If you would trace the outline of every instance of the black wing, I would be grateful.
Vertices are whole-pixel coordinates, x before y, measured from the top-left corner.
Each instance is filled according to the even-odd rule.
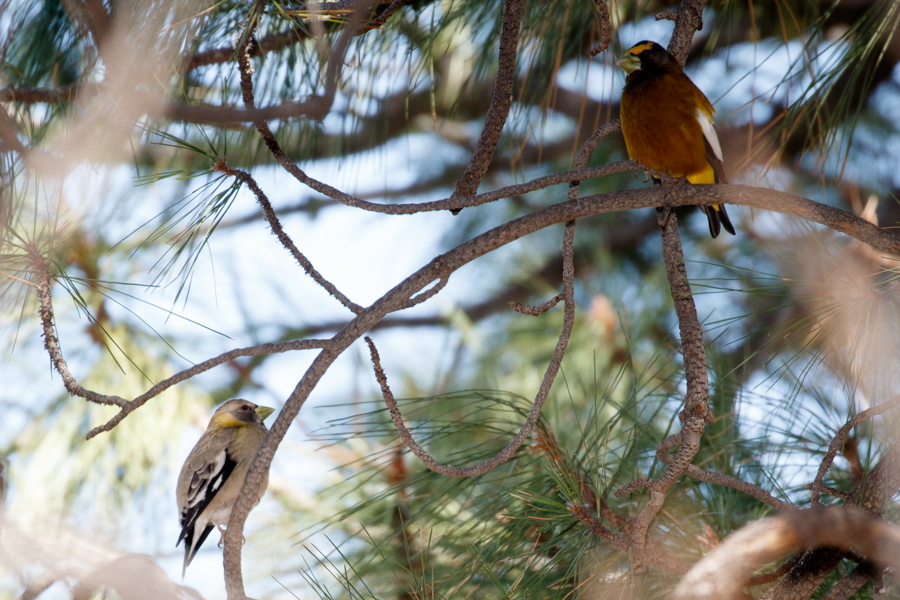
[[[181,515],[182,530],[175,547],[185,540],[185,557],[184,570],[189,565],[199,548],[208,536],[213,527],[207,523],[196,523],[199,517],[207,507],[235,468],[236,463],[228,454],[224,449],[212,461],[205,464],[195,470],[191,480],[185,505],[182,510]],[[198,525],[205,528],[199,537],[195,537],[195,530]]]

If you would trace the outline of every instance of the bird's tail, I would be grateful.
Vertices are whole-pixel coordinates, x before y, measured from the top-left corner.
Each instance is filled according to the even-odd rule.
[[[183,530],[176,546],[177,547],[183,539],[185,543],[185,556],[183,565],[182,580],[184,578],[187,568],[197,553],[199,549],[213,528],[212,524],[207,526],[198,537],[194,535],[193,528]]]
[[[710,233],[714,239],[718,236],[722,228],[734,236],[735,231],[726,211],[724,204],[713,204],[715,205],[700,206],[701,210],[707,215]]]

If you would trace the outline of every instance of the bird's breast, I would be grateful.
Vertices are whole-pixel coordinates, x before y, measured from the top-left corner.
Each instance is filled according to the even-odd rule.
[[[631,87],[627,86],[621,98],[621,121],[623,133],[630,158],[636,160],[653,169],[677,177],[690,176],[707,170],[706,149],[702,130],[696,119],[697,109],[693,101],[693,84],[686,80],[687,87],[675,77],[666,75]]]

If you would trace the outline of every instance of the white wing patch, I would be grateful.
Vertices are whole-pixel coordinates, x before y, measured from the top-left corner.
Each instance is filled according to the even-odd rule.
[[[192,508],[205,500],[207,491],[213,493],[222,485],[221,472],[226,462],[226,453],[223,449],[215,458],[214,462],[207,463],[202,469],[198,469],[193,476],[191,481],[185,508]]]
[[[703,112],[700,108],[697,108],[695,114],[697,120],[700,126],[705,138],[709,144],[715,156],[721,161],[723,161],[723,155],[719,141],[713,125],[712,117]]]

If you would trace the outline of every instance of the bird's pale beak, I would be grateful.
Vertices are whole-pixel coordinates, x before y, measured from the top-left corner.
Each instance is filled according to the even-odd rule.
[[[262,420],[264,420],[274,412],[273,408],[262,406],[258,406],[254,411],[259,415]]]
[[[641,69],[641,62],[639,58],[632,54],[626,54],[621,59],[616,62],[616,65],[623,69],[628,74]]]

